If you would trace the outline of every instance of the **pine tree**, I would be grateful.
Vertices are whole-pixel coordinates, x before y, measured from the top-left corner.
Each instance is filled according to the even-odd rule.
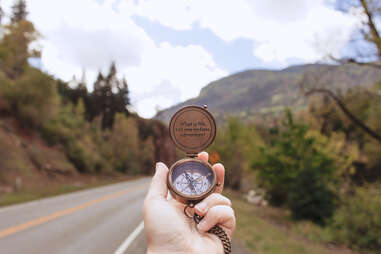
[[[103,106],[102,111],[103,111],[102,122],[102,129],[111,129],[113,124],[114,119],[114,115],[115,113],[113,109],[113,86],[115,81],[117,81],[116,79],[116,75],[117,71],[116,68],[115,63],[112,63],[110,67],[110,71],[105,80],[104,85],[101,90],[102,97],[101,100],[103,102]]]
[[[94,83],[93,87],[93,91],[89,96],[88,102],[89,102],[86,108],[87,119],[91,121],[97,116],[101,114],[103,106],[102,97],[103,99],[102,92],[102,88],[104,85],[105,79],[100,70],[98,74],[96,81]]]
[[[116,113],[123,113],[127,116],[129,113],[126,107],[130,104],[128,86],[126,79],[121,80],[123,81],[118,80],[117,75],[117,70],[115,62],[110,65],[109,73],[105,76],[99,71],[97,79],[94,84],[94,89],[91,95],[90,101],[92,101],[88,107],[89,114],[89,119],[91,120],[100,115],[102,118],[102,129],[111,129],[113,126],[114,120]]]
[[[25,20],[28,14],[27,10],[26,1],[24,0],[17,0],[15,4],[12,7],[12,11],[11,22],[12,24],[16,24],[22,20]]]
[[[120,99],[120,103],[123,104],[123,107],[126,111],[127,116],[129,113],[127,109],[127,106],[130,105],[129,92],[127,80],[126,81],[125,77],[124,77],[121,84],[118,88],[118,94]]]
[[[4,16],[4,12],[2,7],[0,5],[0,26],[2,24],[2,20]]]

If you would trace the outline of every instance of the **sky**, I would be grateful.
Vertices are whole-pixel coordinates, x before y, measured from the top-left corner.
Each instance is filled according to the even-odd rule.
[[[309,63],[320,61],[329,54],[338,56],[348,42],[357,24],[353,16],[339,12],[333,8],[333,0],[158,0],[27,0],[29,14],[28,19],[32,21],[42,36],[38,44],[42,47],[42,54],[39,66],[50,74],[65,81],[70,81],[74,75],[80,80],[84,72],[89,88],[99,71],[106,73],[112,61],[116,62],[120,78],[125,76],[129,85],[132,108],[142,116],[148,118],[154,116],[156,111],[197,96],[202,88],[212,81],[219,79],[233,73],[249,69],[280,69],[291,65]],[[1,4],[6,13],[10,13],[11,0],[2,0]]]

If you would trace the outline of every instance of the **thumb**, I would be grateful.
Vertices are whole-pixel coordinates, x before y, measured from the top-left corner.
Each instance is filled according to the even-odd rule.
[[[164,163],[160,162],[156,164],[156,170],[155,174],[152,179],[150,187],[148,193],[147,197],[150,198],[161,198],[166,199],[168,191],[167,183],[168,171],[169,171],[167,167]]]

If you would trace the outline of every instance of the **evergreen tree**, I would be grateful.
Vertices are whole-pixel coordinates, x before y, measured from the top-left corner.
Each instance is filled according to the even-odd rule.
[[[0,5],[0,26],[2,24],[2,20],[4,16],[4,12],[2,7]]]
[[[123,113],[127,116],[129,113],[126,107],[130,104],[128,86],[127,82],[124,78],[122,81],[118,80],[117,75],[117,69],[115,63],[113,62],[110,67],[108,75],[104,77],[100,71],[97,78],[94,84],[94,89],[89,100],[90,102],[88,106],[88,118],[91,120],[100,115],[102,116],[102,129],[109,129],[113,127],[114,119],[116,113]]]
[[[104,106],[104,104],[102,100],[103,96],[102,95],[102,88],[104,85],[105,79],[100,70],[99,72],[96,80],[94,83],[93,87],[93,91],[89,96],[89,100],[88,98],[89,103],[86,105],[86,109],[87,119],[91,121],[97,116],[101,114],[102,109]]]
[[[110,67],[110,71],[105,80],[104,85],[101,90],[102,97],[101,98],[101,102],[103,102],[103,108],[101,109],[103,114],[102,117],[102,129],[111,128],[112,128],[114,118],[113,101],[113,90],[114,82],[117,82],[116,77],[116,68],[115,63],[112,63]]]
[[[15,24],[21,21],[21,20],[25,20],[28,14],[25,0],[17,0],[15,4],[12,6],[12,10],[11,23],[14,24]]]
[[[119,87],[118,88],[118,96],[120,101],[120,105],[123,105],[123,108],[120,110],[126,110],[125,114],[126,113],[129,114],[129,113],[126,107],[129,105],[130,105],[129,92],[127,80],[124,78],[123,78],[121,83]]]

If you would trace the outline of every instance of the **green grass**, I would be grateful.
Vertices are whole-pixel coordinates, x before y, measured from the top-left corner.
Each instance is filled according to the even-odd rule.
[[[235,236],[233,236],[246,246],[252,253],[261,254],[329,254],[343,254],[356,253],[346,249],[333,246],[328,247],[327,245],[322,243],[318,240],[314,241],[306,235],[298,233],[293,227],[292,223],[288,221],[288,223],[284,212],[275,216],[272,214],[263,214],[257,210],[260,209],[253,206],[242,199],[235,193],[228,192],[227,194],[225,193],[232,201],[236,216],[237,222]],[[281,218],[286,221],[286,225],[280,222]],[[269,209],[269,213],[271,213],[271,209]]]
[[[86,189],[89,189],[103,186],[129,180],[135,179],[138,177],[121,177],[114,179],[110,180],[110,179],[106,180],[102,179],[98,180],[96,183],[86,184],[79,186],[76,184],[57,184],[52,186],[40,187],[42,186],[31,188],[25,189],[21,189],[15,192],[6,194],[0,194],[0,207],[5,206],[11,205],[44,198],[54,196]]]

